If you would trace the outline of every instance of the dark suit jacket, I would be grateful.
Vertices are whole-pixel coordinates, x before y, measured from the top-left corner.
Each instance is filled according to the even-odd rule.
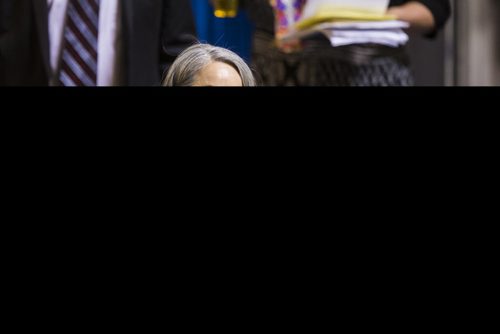
[[[122,31],[124,42],[125,82],[129,85],[160,85],[161,75],[181,51],[196,42],[194,23],[190,1],[184,0],[122,0]],[[0,0],[0,85],[47,85],[51,76],[49,58],[48,15],[47,0]]]

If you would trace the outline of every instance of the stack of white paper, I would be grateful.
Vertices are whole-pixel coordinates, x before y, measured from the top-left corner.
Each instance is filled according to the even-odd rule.
[[[407,23],[395,20],[385,15],[389,4],[389,0],[308,0],[300,21],[297,24],[298,29],[283,37],[285,41],[303,38],[313,33],[321,32],[329,39],[333,47],[354,44],[361,44],[370,43],[396,47],[406,44],[409,39],[404,29],[409,27]]]
[[[381,21],[379,22],[357,22],[349,23],[345,22],[339,23],[326,24],[322,27],[318,27],[320,32],[322,32],[330,41],[333,47],[353,44],[366,44],[370,43],[389,46],[392,47],[398,47],[404,45],[408,42],[409,38],[403,29],[408,27],[407,22],[397,21]]]

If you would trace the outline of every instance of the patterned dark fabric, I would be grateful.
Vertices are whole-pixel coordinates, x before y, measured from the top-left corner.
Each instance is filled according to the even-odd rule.
[[[328,41],[310,41],[303,52],[288,54],[283,53],[273,46],[273,38],[269,34],[255,33],[254,40],[253,67],[257,74],[257,78],[260,84],[266,86],[410,86],[414,84],[413,77],[409,67],[409,62],[404,48],[397,49],[372,45],[358,45],[333,48],[323,45]]]
[[[414,84],[414,79],[410,70],[408,57],[404,48],[397,48],[381,47],[373,45],[360,45],[332,48],[325,39],[320,37],[306,41],[303,52],[291,54],[285,54],[279,51],[274,45],[274,19],[273,12],[268,0],[240,0],[255,25],[255,31],[253,45],[253,67],[257,73],[257,77],[261,85],[274,86],[409,86]],[[449,0],[416,0],[427,6],[433,14],[436,20],[438,29],[443,26],[450,14],[450,7]],[[410,0],[391,0],[391,5],[402,5]]]

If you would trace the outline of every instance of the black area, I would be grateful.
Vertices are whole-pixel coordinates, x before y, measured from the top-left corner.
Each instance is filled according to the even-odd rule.
[[[415,86],[445,86],[445,41],[444,34],[440,33],[435,39],[430,39],[423,37],[418,34],[412,34],[410,37],[410,42],[408,45],[408,51],[410,55],[411,63],[411,67],[415,80]]]

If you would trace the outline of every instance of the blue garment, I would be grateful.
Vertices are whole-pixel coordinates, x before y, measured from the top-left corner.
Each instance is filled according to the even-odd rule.
[[[235,19],[222,19],[216,18],[213,14],[213,9],[208,0],[191,0],[196,20],[199,41],[227,48],[235,52],[248,62],[250,61],[251,49],[251,43],[252,27],[248,18],[245,12],[241,11]]]

